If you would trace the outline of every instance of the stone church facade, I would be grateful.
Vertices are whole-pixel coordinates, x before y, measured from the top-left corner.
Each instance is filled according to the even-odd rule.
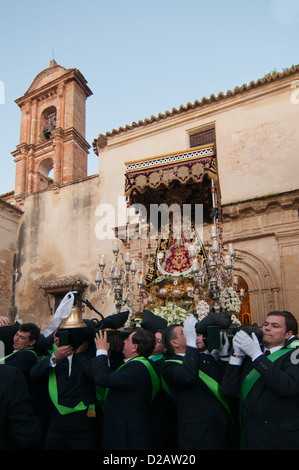
[[[77,289],[99,310],[106,314],[113,313],[114,305],[108,302],[103,305],[95,283],[95,277],[101,252],[113,259],[111,237],[99,236],[99,228],[103,219],[103,208],[112,208],[116,220],[110,224],[116,232],[123,227],[126,208],[119,200],[148,207],[154,203],[204,204],[203,244],[209,241],[212,180],[216,188],[221,218],[223,246],[233,243],[235,251],[234,271],[247,292],[243,311],[244,319],[261,324],[269,310],[290,310],[299,319],[297,303],[299,266],[299,183],[298,160],[299,136],[299,98],[296,86],[299,79],[299,66],[229,91],[138,122],[96,137],[91,147],[100,160],[98,175],[87,176],[87,157],[90,147],[85,138],[85,103],[91,92],[83,75],[76,69],[66,69],[51,61],[50,67],[39,74],[24,95],[15,101],[21,110],[20,140],[13,154],[16,165],[15,191],[1,196],[2,266],[0,295],[2,307],[1,313],[26,321],[34,321],[44,328],[48,325],[59,302],[67,291]],[[147,240],[133,239],[131,245],[131,253],[134,259],[141,261],[143,272],[147,270],[149,257],[155,254],[155,244],[149,247]],[[120,250],[125,252],[127,247],[124,241]]]

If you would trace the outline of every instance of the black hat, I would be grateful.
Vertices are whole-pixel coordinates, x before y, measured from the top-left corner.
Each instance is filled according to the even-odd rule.
[[[116,330],[123,327],[127,320],[129,315],[129,311],[125,311],[117,313],[108,316],[104,318],[100,324],[100,329],[111,329]]]
[[[71,345],[75,349],[81,345],[85,341],[93,342],[94,335],[94,331],[91,324],[84,322],[87,327],[85,328],[80,327],[76,328],[59,328],[56,333],[56,335],[59,339],[60,346],[61,344],[61,339],[66,331],[67,341],[64,345],[67,344]]]
[[[155,333],[160,330],[166,329],[167,325],[167,321],[163,318],[156,315],[152,312],[148,310],[144,310],[142,314],[142,318],[141,327],[144,329],[146,329]]]
[[[210,314],[209,314],[196,324],[196,332],[199,334],[203,334],[205,337],[207,334],[207,327],[210,326],[219,326],[221,330],[222,329],[228,329],[232,322],[231,317],[231,313],[223,312],[214,312]]]

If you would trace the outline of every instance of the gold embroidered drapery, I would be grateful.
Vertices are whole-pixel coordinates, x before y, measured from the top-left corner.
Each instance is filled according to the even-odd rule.
[[[44,290],[47,293],[52,293],[59,292],[65,290],[69,290],[84,289],[89,286],[88,285],[89,283],[80,277],[78,276],[69,276],[71,277],[67,277],[55,279],[47,282],[41,285],[40,284],[40,288]]]
[[[179,152],[153,157],[136,161],[130,161],[125,163],[126,167],[125,178],[125,196],[131,194],[134,189],[141,194],[149,187],[154,189],[163,184],[168,187],[172,181],[178,181],[182,184],[186,184],[188,181],[197,182],[201,182],[206,174],[211,178],[215,179],[217,177],[215,149],[213,144],[186,150]]]

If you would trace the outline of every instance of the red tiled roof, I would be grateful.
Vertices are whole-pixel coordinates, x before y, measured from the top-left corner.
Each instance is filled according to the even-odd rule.
[[[157,116],[152,116],[144,120],[140,120],[124,127],[119,127],[119,129],[114,129],[104,135],[100,135],[93,143],[94,150],[96,151],[96,144],[98,139],[104,138],[112,137],[118,134],[159,121],[188,111],[194,109],[237,95],[272,82],[292,75],[299,71],[299,65],[296,65],[284,70],[283,72],[273,72],[256,81],[251,81],[248,85],[244,84],[240,87],[235,87],[233,91],[229,90],[226,93],[220,92],[216,97],[213,93],[209,98],[203,97],[201,101],[197,100],[193,103],[187,103],[187,105],[181,105],[179,109],[173,108],[172,111],[167,111],[163,114],[162,112]]]

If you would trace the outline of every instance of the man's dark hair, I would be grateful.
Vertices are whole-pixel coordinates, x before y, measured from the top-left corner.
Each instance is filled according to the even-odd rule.
[[[137,344],[138,346],[137,351],[140,356],[146,357],[146,358],[150,356],[155,346],[155,335],[151,331],[142,329],[143,328],[136,328],[132,337],[132,343]]]
[[[171,340],[176,339],[177,335],[175,329],[178,326],[180,326],[180,324],[171,324],[173,325],[169,325],[163,332],[163,342],[166,348],[167,348],[167,352],[170,354],[174,354],[174,352],[175,352],[171,343]]]
[[[19,331],[25,332],[29,332],[30,333],[29,338],[31,340],[36,340],[39,338],[40,334],[40,328],[34,323],[23,323],[25,324],[21,324],[19,328]]]
[[[296,319],[292,313],[288,311],[272,311],[267,314],[267,317],[271,315],[283,316],[285,319],[286,327],[286,331],[292,331],[294,335],[297,335],[298,333],[298,324]]]

